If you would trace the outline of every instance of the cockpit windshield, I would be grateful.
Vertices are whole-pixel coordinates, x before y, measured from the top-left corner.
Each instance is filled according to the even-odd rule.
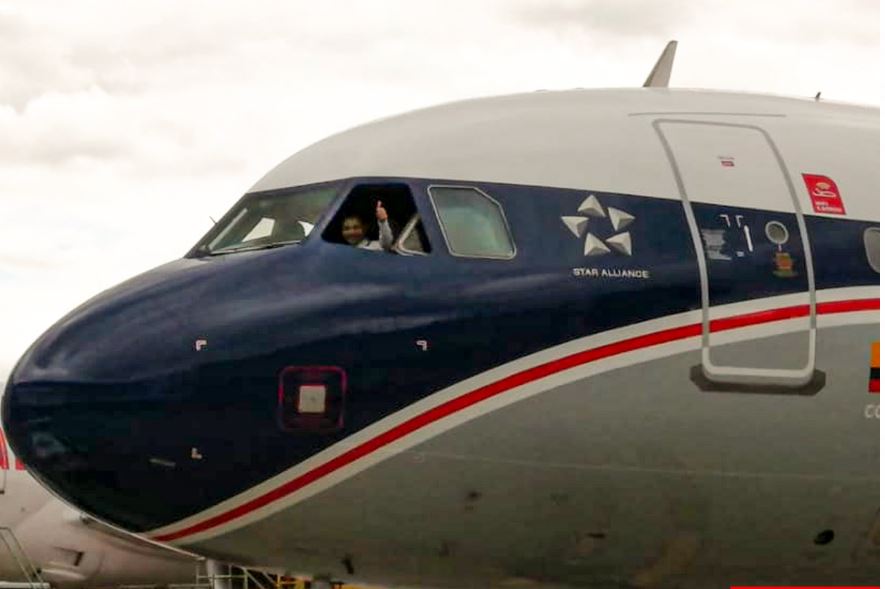
[[[310,234],[319,218],[338,193],[339,185],[326,185],[245,195],[200,242],[193,251],[195,256],[217,255],[271,248],[301,242]]]

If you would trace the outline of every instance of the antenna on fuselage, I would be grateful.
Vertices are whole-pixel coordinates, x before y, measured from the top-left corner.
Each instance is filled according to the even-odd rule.
[[[642,87],[668,87],[677,45],[677,41],[671,40],[667,44],[647,78]]]

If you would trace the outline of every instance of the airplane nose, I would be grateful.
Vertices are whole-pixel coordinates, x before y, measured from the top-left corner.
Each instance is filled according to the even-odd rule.
[[[2,406],[3,427],[14,451],[27,467],[57,493],[93,514],[108,516],[133,528],[150,524],[130,519],[135,511],[127,510],[125,519],[113,507],[126,495],[137,497],[145,490],[134,486],[141,477],[132,477],[134,466],[146,470],[145,455],[164,456],[162,429],[175,425],[175,415],[171,408],[190,390],[190,370],[179,353],[182,342],[174,342],[174,333],[182,331],[182,322],[173,315],[161,316],[145,304],[98,301],[80,308],[47,331],[23,356],[8,379]]]
[[[184,261],[123,284],[82,305],[44,333],[22,357],[9,378],[2,406],[3,425],[14,451],[32,474],[65,500],[97,518],[137,533],[153,530],[198,513],[281,473],[346,436],[339,413],[318,425],[285,421],[290,403],[282,408],[279,391],[287,366],[326,366],[330,357],[342,359],[340,342],[329,336],[326,306],[334,304],[331,292],[292,276],[281,291],[290,294],[309,288],[313,298],[280,295],[279,283],[265,279],[273,273],[249,257],[242,261]],[[352,415],[346,425],[353,430],[372,422],[388,405]],[[235,264],[243,281],[233,288],[228,273]],[[391,406],[400,401],[382,399]]]
[[[198,328],[193,318],[192,306],[208,276],[189,261],[179,261],[175,267],[163,267],[109,290],[77,308],[45,332],[21,358],[8,379],[2,406],[3,427],[14,451],[28,469],[60,496],[93,515],[135,531],[150,528],[191,508],[195,497],[173,492],[200,466],[189,456],[205,451],[198,442],[193,421],[193,339]],[[152,500],[142,503],[139,498],[149,493]]]
[[[149,532],[188,518],[253,489],[412,402],[415,395],[436,388],[440,374],[423,368],[423,356],[396,373],[394,382],[376,366],[390,361],[401,335],[392,328],[394,320],[374,310],[391,307],[398,289],[386,286],[374,290],[372,305],[323,274],[327,261],[305,262],[299,251],[280,248],[261,256],[201,261],[186,260],[126,283],[82,305],[44,333],[22,357],[9,379],[2,409],[3,424],[14,450],[30,472],[63,499],[95,517],[134,532]],[[287,272],[278,272],[283,261]]]

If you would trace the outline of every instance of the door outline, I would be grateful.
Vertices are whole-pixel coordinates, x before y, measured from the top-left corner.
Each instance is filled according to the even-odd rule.
[[[714,383],[742,385],[772,385],[793,388],[802,387],[810,382],[814,374],[816,355],[816,292],[809,237],[804,216],[798,196],[791,181],[787,167],[773,140],[765,130],[755,125],[676,119],[655,119],[652,124],[663,146],[677,185],[695,250],[700,280],[702,311],[702,368],[704,376]],[[770,149],[780,170],[792,201],[802,243],[805,260],[809,306],[809,335],[808,358],[806,365],[798,369],[775,369],[716,365],[711,361],[709,281],[706,258],[698,226],[674,152],[662,128],[663,124],[693,125],[747,129],[760,133]]]

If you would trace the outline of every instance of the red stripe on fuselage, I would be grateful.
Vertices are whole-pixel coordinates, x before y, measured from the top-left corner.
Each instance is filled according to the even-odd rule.
[[[523,385],[590,362],[637,350],[701,335],[703,327],[698,323],[638,336],[577,353],[530,368],[466,393],[409,419],[270,491],[228,511],[174,532],[154,536],[153,540],[167,542],[210,529],[238,518],[282,498],[371,453],[432,423],[493,397]],[[711,321],[710,330],[715,332],[808,316],[810,308],[807,304],[734,316]],[[879,299],[859,299],[858,300],[818,303],[817,310],[818,315],[873,310],[879,310]]]

